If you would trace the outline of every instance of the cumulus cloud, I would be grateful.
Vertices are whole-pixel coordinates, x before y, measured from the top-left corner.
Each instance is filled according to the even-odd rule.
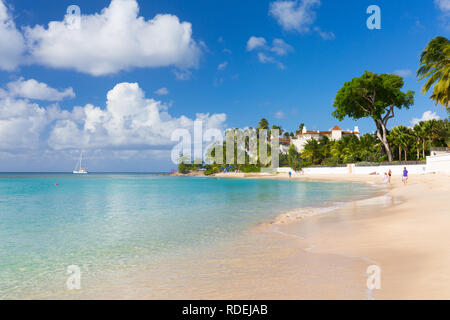
[[[21,33],[17,30],[14,22],[8,9],[3,1],[4,0],[0,0],[0,69],[10,71],[14,70],[21,62],[22,56],[25,50],[25,46],[23,37]]]
[[[267,42],[265,38],[261,37],[259,37],[251,36],[247,42],[247,51],[252,51],[256,49],[263,48],[265,47]]]
[[[195,120],[202,120],[205,129],[211,128],[224,129],[226,118],[226,114],[197,114],[194,120],[186,116],[174,117],[168,113],[168,107],[160,102],[153,99],[147,99],[144,93],[137,83],[120,83],[107,93],[106,108],[101,108],[92,104],[88,104],[84,106],[76,106],[70,111],[60,109],[56,104],[44,107],[25,99],[8,96],[0,97],[0,151],[16,150],[48,150],[52,151],[77,149],[104,150],[167,150],[175,143],[171,141],[171,134],[176,129],[185,129],[192,130],[193,124]]]
[[[161,95],[167,95],[169,94],[169,90],[167,88],[163,87],[155,91],[156,94]]]
[[[49,86],[45,83],[39,82],[34,79],[25,80],[21,78],[17,80],[7,84],[8,92],[11,96],[16,97],[31,99],[50,101],[60,101],[66,98],[75,98],[75,93],[71,87],[64,89],[60,91]]]
[[[408,77],[412,75],[412,71],[408,69],[399,69],[401,70],[396,70],[395,69],[394,74],[398,75],[402,77]]]
[[[277,1],[270,3],[269,14],[275,18],[280,26],[285,30],[290,31],[296,31],[302,33],[310,31],[310,26],[314,23],[316,16],[314,9],[321,5],[320,0],[296,0],[294,1]]]
[[[89,15],[81,15],[80,27],[75,27],[70,24],[70,15],[66,15],[63,21],[51,21],[46,28],[40,25],[25,28],[25,35],[32,62],[55,68],[71,69],[97,76],[117,73],[122,70],[141,67],[160,67],[173,66],[184,69],[192,68],[197,66],[201,52],[200,46],[192,37],[192,25],[188,22],[180,22],[177,16],[166,14],[158,14],[151,21],[139,16],[139,7],[136,0],[112,0],[109,7],[103,9],[100,13]]]
[[[57,105],[53,105],[47,108],[42,107],[35,103],[31,103],[25,99],[16,99],[12,97],[4,97],[0,99],[0,150],[12,150],[16,149],[25,150],[31,150],[39,148],[42,146],[41,136],[44,132],[45,128],[54,120],[68,114],[60,110]]]
[[[74,116],[67,119],[58,120],[50,133],[48,143],[54,149],[77,148],[124,148],[128,149],[145,148],[163,148],[173,144],[170,139],[173,131],[182,128],[189,129],[193,126],[194,120],[183,116],[176,118],[171,116],[167,111],[167,107],[160,102],[153,99],[146,99],[144,93],[137,83],[120,83],[107,93],[106,110],[92,105],[88,105],[72,112],[81,114],[81,116]],[[197,114],[196,119],[202,120],[205,128],[222,128],[226,119],[225,114]]]
[[[282,39],[275,38],[272,42],[272,45],[268,45],[266,39],[262,37],[251,36],[247,42],[247,51],[257,51],[257,55],[259,62],[265,64],[270,63],[275,64],[281,69],[285,69],[285,66],[283,64],[273,57],[274,54],[280,56],[284,56],[293,51],[294,51],[293,47],[288,44]]]
[[[414,118],[411,120],[411,124],[414,125],[418,124],[419,122],[424,121],[432,120],[434,119],[438,120],[441,118],[436,114],[437,113],[430,110],[424,112],[421,118]]]

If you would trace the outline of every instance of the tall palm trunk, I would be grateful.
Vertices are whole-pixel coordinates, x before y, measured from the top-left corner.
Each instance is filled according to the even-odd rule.
[[[399,147],[399,161],[403,160],[402,159],[402,149],[399,145],[398,149]]]
[[[420,140],[417,140],[417,160],[421,159],[420,158]]]
[[[407,151],[405,148],[404,153],[404,160],[407,161]]]
[[[423,158],[425,158],[425,139],[422,139],[422,150]]]

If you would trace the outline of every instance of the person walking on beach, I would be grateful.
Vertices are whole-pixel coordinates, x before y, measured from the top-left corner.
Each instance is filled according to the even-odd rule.
[[[390,184],[391,183],[391,179],[392,173],[391,169],[389,169],[388,174],[388,183]]]
[[[404,168],[402,177],[402,181],[405,185],[407,184],[408,176],[408,172],[405,166]]]
[[[293,172],[289,171],[289,177],[291,180],[292,173]]]
[[[384,183],[387,183],[385,184],[389,183],[389,178],[387,173],[385,171],[384,176],[383,180],[384,178]]]

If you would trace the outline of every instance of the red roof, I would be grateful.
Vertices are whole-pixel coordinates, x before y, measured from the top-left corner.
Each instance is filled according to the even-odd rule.
[[[337,125],[333,127],[332,130],[343,130],[338,126]]]

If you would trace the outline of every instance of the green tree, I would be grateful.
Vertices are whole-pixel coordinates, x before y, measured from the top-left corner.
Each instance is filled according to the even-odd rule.
[[[298,133],[302,133],[303,129],[304,129],[305,125],[304,123],[300,123],[298,131],[296,131],[297,135]]]
[[[302,153],[302,157],[303,157],[309,160],[313,164],[319,164],[321,161],[323,157],[322,151],[319,142],[315,139],[309,139],[304,146],[303,152]]]
[[[382,143],[388,156],[389,161],[392,161],[392,154],[387,135],[388,135],[387,124],[388,120],[395,116],[395,109],[409,108],[414,102],[414,91],[409,91],[405,93],[401,91],[404,84],[402,77],[392,74],[378,74],[366,71],[361,77],[353,79],[345,84],[337,93],[334,104],[335,110],[332,115],[342,121],[346,116],[356,119],[370,117],[374,120],[377,130],[377,136]]]
[[[433,87],[433,92],[430,98],[436,102],[444,106],[449,112],[450,86],[450,42],[446,37],[438,36],[430,41],[421,54],[420,62],[420,66],[417,72],[417,76],[419,77],[419,81],[428,78],[421,91],[425,94]]]
[[[400,125],[400,126],[395,127],[390,131],[389,136],[389,137],[393,144],[397,146],[399,149],[399,161],[403,160],[402,159],[402,154],[403,152],[405,162],[407,159],[407,154],[411,147],[414,143],[414,138],[412,132],[409,128]]]
[[[413,127],[412,134],[415,140],[416,144],[417,160],[421,159],[420,158],[420,146],[422,141],[422,137],[423,133],[422,132],[422,128],[419,123]]]
[[[269,130],[269,123],[267,119],[263,118],[259,121],[258,126],[258,131],[262,129]]]

